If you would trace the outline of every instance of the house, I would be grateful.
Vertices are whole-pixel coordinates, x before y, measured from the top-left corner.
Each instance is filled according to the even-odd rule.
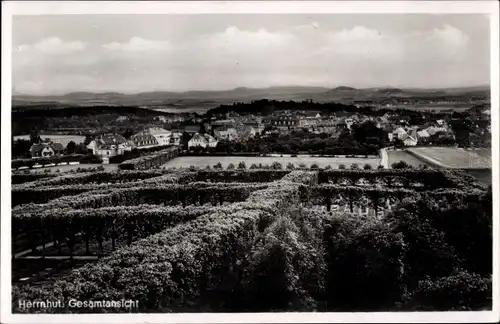
[[[272,118],[270,121],[270,124],[275,127],[288,129],[294,127],[299,126],[299,120],[297,116],[286,115],[283,115]]]
[[[405,134],[400,138],[403,142],[405,146],[416,146],[418,142],[418,140],[414,137],[411,135]]]
[[[162,116],[158,116],[154,118],[154,120],[159,121],[163,123],[167,123],[170,121],[166,118],[168,117]]]
[[[209,134],[205,134],[203,135],[207,141],[208,145],[208,147],[216,147],[218,143],[218,140]]]
[[[445,132],[446,134],[446,129],[442,127],[438,127],[432,126],[425,129],[431,137],[438,133]]]
[[[188,141],[188,148],[195,147],[204,147],[208,146],[208,142],[205,137],[199,134],[200,133],[195,133],[192,138]]]
[[[86,147],[91,150],[95,156],[101,157],[108,157],[108,158],[120,155],[122,155],[127,151],[131,151],[132,148],[128,141],[122,136],[118,134],[107,134],[99,136]]]
[[[406,130],[401,127],[397,127],[393,132],[394,136],[399,139],[402,140],[403,140],[403,136],[405,139],[407,134]]]
[[[236,123],[237,122],[233,119],[226,119],[224,120],[217,120],[211,123],[211,128],[215,130],[217,129],[231,127],[235,125]]]
[[[217,140],[222,140],[233,141],[237,139],[239,135],[238,134],[237,130],[233,127],[229,127],[227,128],[220,128],[216,130],[214,130],[214,135]]]
[[[429,138],[430,136],[430,135],[427,131],[426,129],[422,129],[424,130],[417,131],[417,133],[418,137],[423,138]]]
[[[173,131],[170,139],[170,143],[171,145],[175,145],[177,146],[181,144],[182,134],[183,136],[182,132],[178,131]]]
[[[264,129],[265,128],[263,123],[259,120],[253,116],[249,116],[242,119],[241,122],[243,125],[248,126],[253,128],[256,134],[261,134]]]
[[[148,128],[145,132],[151,135],[155,138],[158,143],[158,145],[169,145],[172,134],[173,133],[169,130],[164,129],[160,127],[151,127],[153,128]]]
[[[250,138],[254,137],[256,133],[255,129],[253,127],[241,124],[235,127],[237,133],[238,139],[243,140],[247,140]]]
[[[135,147],[139,149],[144,148],[148,148],[158,146],[159,144],[155,137],[152,135],[146,132],[142,132],[131,136],[131,140],[133,143],[133,147]]]
[[[119,122],[123,122],[128,120],[129,118],[126,116],[121,116],[117,117],[116,121]]]
[[[39,157],[51,157],[55,155],[60,154],[64,149],[63,145],[60,143],[40,143],[36,144],[33,144],[30,149],[30,153],[32,158]]]

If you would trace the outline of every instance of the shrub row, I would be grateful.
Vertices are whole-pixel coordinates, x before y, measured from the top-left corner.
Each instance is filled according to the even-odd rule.
[[[33,182],[38,180],[57,177],[58,175],[59,174],[49,173],[26,173],[28,174],[20,173],[13,173],[11,177],[11,181],[12,185],[30,183],[28,182]]]
[[[13,287],[13,312],[24,312],[17,306],[20,299],[45,300],[49,297],[65,301],[72,298],[80,300],[123,299],[139,300],[139,308],[129,310],[135,312],[167,312],[195,306],[203,301],[209,291],[217,288],[221,280],[212,278],[226,277],[242,270],[240,261],[249,251],[259,230],[263,230],[262,220],[285,214],[298,196],[299,183],[281,183],[277,182],[269,188],[252,193],[245,204],[241,206],[231,206],[226,209],[207,214],[134,243],[93,264],[88,264],[72,271],[70,275],[49,285]],[[58,312],[89,312],[89,309],[76,309],[57,309]],[[94,309],[94,311],[123,312],[123,309]],[[36,310],[42,312],[50,312],[55,310],[50,308]],[[307,181],[312,181],[305,176],[301,177]]]
[[[76,154],[72,155],[57,156],[46,158],[19,159],[11,160],[11,168],[16,169],[26,166],[30,168],[37,164],[43,165],[52,164],[75,162],[80,162],[86,156],[81,154]]]
[[[266,184],[230,183],[195,182],[188,184],[168,184],[163,183],[141,184],[128,183],[124,184],[98,185],[77,185],[50,187],[46,187],[12,191],[12,206],[34,203],[42,204],[61,197],[79,194],[85,192],[110,192],[113,197],[113,203],[120,205],[134,205],[140,202],[149,202],[157,204],[163,203],[174,203],[191,204],[196,203],[201,200],[214,199],[220,199],[224,201],[232,201],[240,199],[239,197],[245,197],[248,191],[260,189],[267,186]]]
[[[30,183],[26,183],[21,186],[12,187],[14,189],[29,188],[45,186],[68,185],[73,184],[106,183],[138,181],[145,179],[162,176],[166,174],[167,172],[159,170],[137,171],[133,170],[133,171],[124,170],[122,171],[104,171],[88,173],[83,173],[67,174],[56,176],[54,175],[48,179],[45,179],[49,177],[40,177],[41,179]]]
[[[125,161],[119,164],[119,168],[123,170],[142,169],[148,169],[155,168],[159,167],[177,156],[179,152],[179,147],[170,147],[170,148],[154,153],[156,154],[142,156],[137,158]]]
[[[161,231],[176,224],[187,221],[208,213],[217,211],[216,207],[198,206],[188,206],[184,208],[180,206],[161,206],[144,204],[137,206],[130,206],[126,208],[122,206],[80,209],[54,209],[37,214],[15,214],[12,218],[12,232],[14,236],[19,233],[25,232],[29,234],[26,248],[30,247],[34,250],[38,246],[54,240],[58,242],[66,242],[72,253],[77,236],[81,235],[86,244],[88,252],[90,240],[98,240],[101,255],[103,240],[112,239],[114,249],[116,240],[123,239],[129,245],[135,240]],[[14,250],[18,247],[13,245]],[[226,207],[218,207],[223,209]]]
[[[198,171],[197,177],[197,181],[206,181],[229,182],[270,182],[275,181],[280,179],[291,171],[277,170],[242,170],[238,169],[236,170],[202,170]]]
[[[93,206],[102,207],[117,205],[113,203],[120,197],[120,195],[111,191],[118,189],[108,190],[97,190],[93,185],[93,191],[83,193],[73,196],[64,196],[64,192],[55,187],[54,192],[59,192],[60,197],[45,203],[40,204],[30,203],[23,204],[13,207],[12,212],[14,213],[19,210],[23,211],[38,212],[41,210],[49,210],[53,208],[89,208]],[[180,184],[192,181],[194,181],[196,174],[191,172],[178,172],[169,174],[144,180],[141,183],[146,186],[172,184],[178,183]],[[120,184],[126,187],[135,187],[125,184]],[[39,197],[30,199],[44,199]]]

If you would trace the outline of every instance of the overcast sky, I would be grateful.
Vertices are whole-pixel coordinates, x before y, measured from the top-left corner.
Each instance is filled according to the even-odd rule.
[[[16,16],[13,20],[13,90],[18,93],[31,94],[58,94],[76,91],[117,91],[126,93],[159,90],[215,90],[239,87],[259,87],[292,85],[373,87],[382,86],[409,87],[445,87],[489,84],[489,19],[483,15],[432,15],[402,14],[382,15],[339,14],[335,15],[104,15]]]

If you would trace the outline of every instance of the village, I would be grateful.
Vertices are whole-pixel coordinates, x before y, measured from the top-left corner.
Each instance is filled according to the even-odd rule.
[[[55,139],[47,138],[43,140],[36,134],[30,138],[32,144],[29,149],[29,157],[37,159],[76,153],[81,154],[92,154],[104,164],[113,163],[114,160],[123,161],[115,157],[124,156],[134,150],[150,150],[170,146],[178,146],[183,153],[188,154],[193,151],[215,152],[223,144],[241,144],[253,139],[266,142],[266,138],[306,135],[326,139],[337,139],[343,134],[350,133],[354,127],[368,122],[374,125],[386,135],[386,146],[398,148],[421,146],[456,146],[457,132],[461,131],[452,126],[453,118],[452,113],[435,120],[423,116],[418,124],[407,116],[403,116],[396,111],[375,117],[357,113],[339,112],[327,114],[319,111],[280,110],[266,116],[254,114],[239,114],[233,111],[209,117],[202,115],[176,115],[172,117],[158,116],[153,118],[153,125],[131,134],[107,133],[91,136],[87,135],[82,143],[70,142],[66,144],[59,142]],[[471,121],[473,131],[467,134],[471,146],[483,146],[482,138],[490,138],[491,132],[489,110],[475,112]],[[119,122],[126,122],[127,116],[119,116]]]

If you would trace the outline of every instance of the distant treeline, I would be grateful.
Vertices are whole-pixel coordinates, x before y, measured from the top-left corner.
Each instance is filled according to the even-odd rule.
[[[209,117],[230,112],[246,114],[270,115],[276,111],[288,110],[293,111],[319,111],[326,114],[331,114],[340,112],[351,113],[357,113],[372,117],[382,116],[388,113],[397,113],[402,117],[409,117],[419,123],[423,121],[424,117],[430,117],[431,119],[442,118],[451,114],[449,113],[423,110],[419,111],[407,109],[381,108],[377,108],[372,106],[363,106],[359,107],[355,105],[332,102],[322,103],[318,102],[304,101],[300,102],[294,101],[287,101],[265,100],[266,99],[246,103],[240,102],[229,105],[221,105],[218,107],[210,110],[205,114]],[[470,117],[479,110],[486,109],[485,105],[473,106],[469,111],[459,112],[453,112],[451,117],[458,119]]]
[[[46,129],[50,127],[47,121],[50,119],[78,117],[84,117],[102,115],[131,115],[139,117],[152,117],[161,115],[166,116],[171,116],[174,114],[133,106],[108,106],[70,107],[65,107],[53,104],[41,104],[39,105],[30,105],[13,107],[11,116],[12,122],[12,132],[14,135],[19,134],[28,134],[34,129]]]

